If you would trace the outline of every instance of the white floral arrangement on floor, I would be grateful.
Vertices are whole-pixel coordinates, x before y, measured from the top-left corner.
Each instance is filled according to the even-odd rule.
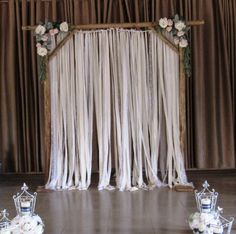
[[[191,76],[191,65],[190,61],[191,61],[189,44],[188,35],[188,31],[191,29],[186,24],[183,18],[176,14],[174,17],[170,18],[165,17],[160,19],[159,22],[158,26],[156,28],[157,32],[166,32],[170,33],[173,37],[174,44],[180,47],[184,50],[184,62],[183,60],[185,71],[187,76]]]
[[[40,24],[36,27],[35,32],[36,40],[37,54],[42,57],[47,55],[51,48],[51,37],[60,33],[65,33],[69,31],[69,24],[66,22],[59,23],[57,22],[47,22],[44,24]]]
[[[201,213],[197,212],[195,213],[190,215],[189,220],[189,225],[190,227],[193,231],[193,233],[198,234],[217,234],[215,233],[219,234],[223,233],[223,227],[219,219],[218,219],[211,213]]]
[[[12,234],[42,234],[44,231],[44,225],[42,219],[37,215],[26,215],[22,216],[16,216],[11,222],[11,226],[13,227],[12,232]]]

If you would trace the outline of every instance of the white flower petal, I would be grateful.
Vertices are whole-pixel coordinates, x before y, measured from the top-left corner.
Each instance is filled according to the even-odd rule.
[[[40,25],[38,25],[35,30],[35,33],[38,34],[42,35],[46,32],[46,28],[44,26]]]
[[[161,28],[166,28],[168,24],[168,20],[165,16],[165,18],[161,18],[159,21],[159,24]]]
[[[179,21],[175,23],[175,28],[179,31],[183,30],[186,26],[184,22],[183,21]]]
[[[47,49],[43,47],[37,47],[37,54],[41,56],[46,56],[47,54]]]
[[[67,22],[64,22],[60,24],[60,31],[64,32],[68,32],[69,29],[68,24]]]
[[[188,45],[188,41],[186,39],[182,38],[181,39],[179,43],[179,46],[183,48],[187,47]]]

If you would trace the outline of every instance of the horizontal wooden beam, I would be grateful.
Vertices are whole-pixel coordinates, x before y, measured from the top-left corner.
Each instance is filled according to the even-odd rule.
[[[158,25],[158,22],[140,22],[138,23],[117,23],[99,24],[93,24],[75,25],[71,25],[71,27],[72,29],[83,30],[102,29],[113,28],[147,28],[154,27]],[[194,26],[203,25],[205,21],[201,20],[196,20],[198,21],[188,21],[187,24],[189,26]],[[22,26],[22,30],[36,30],[34,29],[38,26]]]

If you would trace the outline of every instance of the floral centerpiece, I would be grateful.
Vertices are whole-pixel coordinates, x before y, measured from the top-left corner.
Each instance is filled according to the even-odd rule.
[[[173,38],[175,44],[180,47],[183,48],[184,52],[184,56],[183,60],[185,71],[187,76],[191,75],[190,51],[188,39],[188,32],[190,29],[190,27],[188,27],[183,19],[184,18],[179,17],[179,15],[175,15],[174,17],[170,18],[165,17],[160,19],[159,22],[158,27],[157,25],[156,30],[159,32],[167,32],[171,34],[172,34]]]
[[[189,220],[189,225],[190,227],[193,231],[193,233],[198,234],[204,234],[223,233],[223,227],[221,223],[213,214],[209,213],[201,213],[197,212],[195,213],[190,215]]]
[[[44,231],[44,225],[42,220],[38,215],[34,215],[30,216],[31,215],[26,215],[22,216],[18,215],[11,221],[11,225],[13,228],[12,234],[42,234]]]
[[[37,193],[32,193],[28,192],[28,186],[24,183],[22,187],[21,188],[22,192],[18,193],[15,195],[13,197],[17,214],[16,217],[11,220],[10,220],[6,217],[9,215],[5,208],[1,213],[0,211],[0,217],[3,216],[0,220],[0,234],[42,234],[44,231],[44,225],[42,220],[39,216],[34,213]]]
[[[200,191],[195,190],[195,197],[197,205],[198,211],[190,215],[188,221],[189,225],[192,230],[194,234],[222,234],[224,233],[224,229],[227,230],[227,233],[230,234],[234,219],[232,216],[229,220],[220,215],[223,213],[223,208],[218,207],[216,210],[216,206],[218,195],[218,194],[214,189],[210,190],[209,188],[210,186],[207,181],[205,181],[202,186],[204,188]]]

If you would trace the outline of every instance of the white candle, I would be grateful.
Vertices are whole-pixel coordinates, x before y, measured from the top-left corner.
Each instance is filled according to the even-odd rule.
[[[21,204],[21,213],[24,214],[30,214],[31,210],[30,209],[30,204],[31,206],[30,201],[22,201]]]
[[[211,210],[211,200],[208,198],[204,198],[201,200],[201,204],[202,212],[210,212]]]
[[[21,207],[26,207],[24,208],[29,207],[30,207],[30,201],[22,201],[21,203]]]

